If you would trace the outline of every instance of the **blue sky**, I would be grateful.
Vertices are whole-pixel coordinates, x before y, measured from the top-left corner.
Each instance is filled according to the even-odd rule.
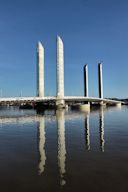
[[[116,97],[123,98],[128,97],[128,77],[127,73],[128,69],[128,0],[49,0],[0,0],[0,89],[2,90],[3,96],[19,96],[22,89],[23,96],[32,96],[36,94],[36,43],[40,40],[44,46],[45,50],[45,95],[56,95],[56,34],[60,35],[64,42],[65,54],[65,95],[83,95],[83,67],[87,62],[89,69],[89,96],[98,96],[97,64],[101,61],[103,62],[104,94],[105,97]]]

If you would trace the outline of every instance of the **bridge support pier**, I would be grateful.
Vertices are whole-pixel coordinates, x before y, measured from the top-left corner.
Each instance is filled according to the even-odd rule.
[[[117,107],[121,107],[121,102],[117,103],[116,104]]]
[[[56,108],[59,109],[65,108],[65,103],[64,99],[60,98],[57,98],[56,103]]]
[[[83,104],[79,106],[79,109],[84,112],[89,112],[90,110],[90,103],[88,102],[87,104]]]
[[[106,102],[105,104],[102,100],[99,104],[101,106],[106,106]]]

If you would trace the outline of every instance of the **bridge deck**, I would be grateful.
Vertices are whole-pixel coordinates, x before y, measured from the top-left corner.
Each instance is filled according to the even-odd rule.
[[[5,103],[10,102],[40,102],[55,101],[59,98],[55,97],[10,97],[6,98],[0,98],[0,103],[5,102]],[[125,103],[121,101],[112,100],[108,99],[103,99],[95,97],[90,97],[74,96],[66,96],[60,99],[64,99],[66,101],[74,101],[83,102],[81,101],[95,102],[100,103],[102,101],[105,103],[115,104],[118,103]]]

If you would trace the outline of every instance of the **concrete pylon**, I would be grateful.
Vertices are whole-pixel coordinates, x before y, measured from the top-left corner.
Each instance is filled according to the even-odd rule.
[[[41,43],[42,42],[38,42],[37,47],[37,96],[40,97],[44,97],[44,48]]]
[[[84,67],[84,96],[87,97],[88,97],[88,67],[87,63]]]
[[[64,47],[62,39],[58,36],[57,37],[57,100],[56,105],[59,106],[64,106],[64,99],[63,101],[64,93]]]
[[[84,67],[84,97],[88,97],[88,66],[87,63]],[[84,112],[89,111],[90,111],[90,102],[86,101],[86,103],[85,101],[83,105],[82,103],[79,107],[81,111],[86,111]]]
[[[99,91],[99,98],[103,98],[103,83],[102,70],[102,63],[99,63],[98,66],[98,77]]]

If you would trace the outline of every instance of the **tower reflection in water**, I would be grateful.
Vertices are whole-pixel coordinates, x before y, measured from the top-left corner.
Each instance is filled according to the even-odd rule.
[[[46,158],[45,149],[45,120],[44,116],[43,116],[39,118],[39,129],[38,127],[39,133],[39,152],[40,156],[38,168],[38,174],[41,175],[44,171]]]
[[[56,113],[57,122],[58,136],[58,164],[60,176],[60,185],[62,185],[62,186],[66,184],[66,182],[64,178],[64,175],[66,171],[65,166],[66,157],[65,136],[65,111],[63,110],[57,110]],[[39,150],[40,158],[38,167],[39,171],[39,175],[42,175],[44,171],[46,159],[45,148],[45,121],[44,116],[43,116],[39,118]]]
[[[85,119],[85,138],[86,148],[89,152],[90,148],[90,135],[89,122],[89,115],[88,113]]]
[[[105,142],[104,137],[104,108],[105,107],[101,106],[99,112],[99,128],[100,142],[100,149],[103,153],[104,151],[104,146]],[[90,127],[89,122],[90,114],[87,114],[85,118],[85,138],[86,148],[89,152],[91,148],[90,145]]]
[[[60,179],[60,185],[62,185],[62,186],[66,184],[65,176],[66,170],[66,150],[65,131],[65,110],[57,110],[56,113],[57,126],[58,134],[58,163]],[[39,117],[39,125],[38,129],[39,133],[39,152],[40,156],[39,160],[38,171],[39,175],[43,174],[45,167],[46,160],[45,147],[45,139],[46,141],[45,134],[46,136],[45,129],[45,117],[43,116],[41,117]],[[105,144],[104,137],[104,111],[103,107],[101,107],[99,113],[99,123],[100,145],[100,149],[103,153],[104,151],[104,142]],[[89,152],[91,148],[90,145],[90,124],[89,126],[90,113],[86,114],[85,123],[85,138],[86,148]]]
[[[65,111],[63,110],[57,110],[56,113],[57,122],[58,134],[58,163],[60,175],[60,185],[62,185],[62,186],[66,184],[66,182],[64,178],[64,174],[66,173],[65,163],[66,159],[66,151],[65,136]]]
[[[104,108],[102,105],[99,112],[99,126],[100,140],[100,149],[103,153],[104,151],[104,146],[105,142],[104,137]]]

